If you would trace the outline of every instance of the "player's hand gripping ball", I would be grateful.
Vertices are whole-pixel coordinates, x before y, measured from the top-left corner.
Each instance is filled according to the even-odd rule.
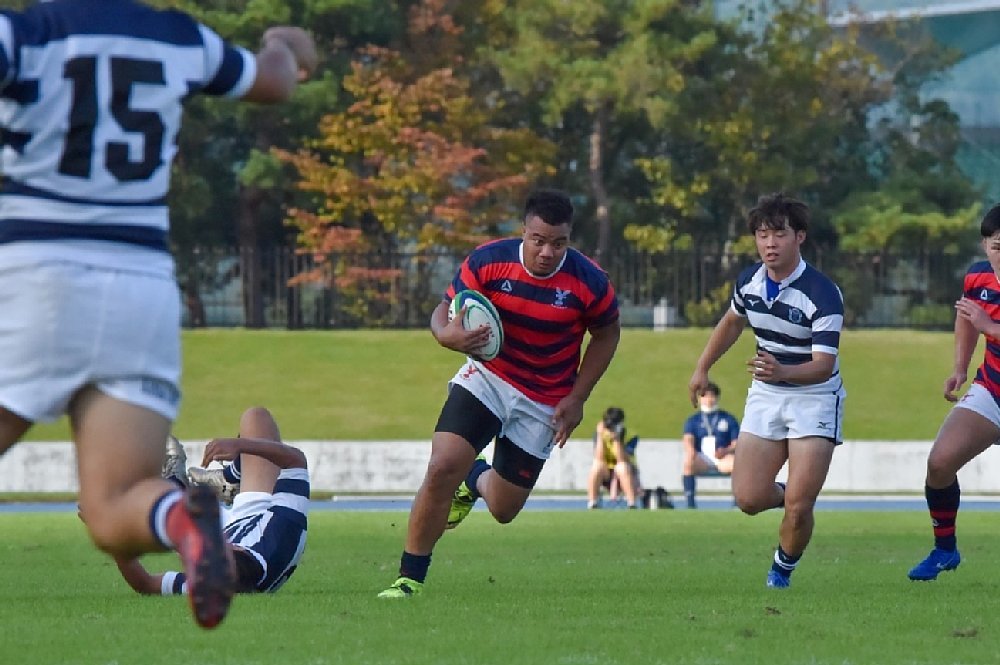
[[[462,324],[466,330],[474,330],[484,325],[490,328],[490,335],[489,340],[485,346],[481,347],[475,355],[477,359],[488,361],[497,357],[503,344],[503,328],[499,314],[494,305],[482,294],[473,290],[463,290],[456,294],[451,302],[448,313],[449,321],[453,320],[463,306],[467,307]]]

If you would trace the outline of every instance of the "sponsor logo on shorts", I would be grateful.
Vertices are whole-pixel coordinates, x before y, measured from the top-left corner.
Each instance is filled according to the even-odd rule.
[[[140,389],[143,394],[156,398],[171,405],[178,404],[180,397],[179,391],[175,386],[168,382],[162,380],[149,378],[142,378],[140,381]]]
[[[820,420],[817,424],[817,428],[822,430],[826,430],[830,429],[830,423],[821,421]]]

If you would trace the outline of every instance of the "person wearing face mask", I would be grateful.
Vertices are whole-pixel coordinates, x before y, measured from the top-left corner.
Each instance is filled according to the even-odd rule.
[[[696,477],[700,475],[731,474],[734,464],[735,450],[739,429],[738,420],[730,413],[719,408],[719,399],[721,392],[717,384],[709,382],[698,397],[699,411],[691,416],[685,421],[682,440],[684,448],[683,467],[683,485],[687,508],[696,508]]]

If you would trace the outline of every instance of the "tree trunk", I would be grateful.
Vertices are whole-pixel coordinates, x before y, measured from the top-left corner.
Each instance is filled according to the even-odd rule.
[[[609,208],[609,200],[604,181],[603,167],[604,145],[609,112],[609,104],[602,104],[597,110],[594,116],[590,138],[590,150],[589,171],[591,187],[596,206],[595,215],[598,227],[597,242],[593,258],[602,265],[607,256],[609,247],[611,227]]]
[[[239,252],[241,260],[244,308],[244,325],[249,328],[261,328],[265,324],[262,288],[261,265],[256,220],[256,213],[264,199],[264,193],[260,188],[252,186],[241,186],[239,192],[238,234]]]

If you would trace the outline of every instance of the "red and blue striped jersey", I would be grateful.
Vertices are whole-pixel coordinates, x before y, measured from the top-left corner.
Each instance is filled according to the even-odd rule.
[[[965,297],[976,302],[983,308],[993,321],[1000,321],[1000,284],[989,262],[984,260],[971,265],[964,278],[963,292]],[[986,346],[983,363],[978,370],[974,381],[984,386],[1000,404],[1000,339],[986,335]]]
[[[607,273],[590,259],[575,249],[569,249],[561,266],[555,273],[543,278],[532,276],[524,267],[521,260],[521,238],[511,238],[489,242],[475,249],[463,262],[444,297],[449,303],[458,291],[469,289],[480,292],[490,300],[498,310],[504,329],[504,342],[499,355],[483,365],[536,402],[554,406],[570,392],[576,379],[585,332],[615,323],[619,316],[617,298]]]

